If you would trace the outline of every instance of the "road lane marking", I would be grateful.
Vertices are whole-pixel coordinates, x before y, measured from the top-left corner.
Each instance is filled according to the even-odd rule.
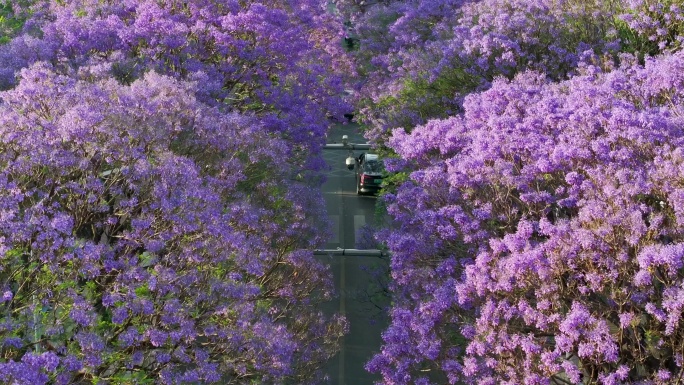
[[[339,243],[340,241],[339,232],[340,234],[340,216],[338,215],[329,215],[330,220],[332,223],[332,231],[333,235],[331,240],[328,242],[333,243]]]
[[[346,318],[346,257],[342,256],[340,275],[340,315]],[[346,347],[345,343],[346,335],[341,340],[340,346],[339,363],[339,370],[338,385],[345,385],[345,351]],[[345,227],[343,222],[345,211],[345,198],[341,196],[339,206],[338,227],[339,231],[336,231],[339,237],[338,242],[342,243],[345,239]],[[342,182],[338,186],[338,192],[342,194]],[[347,246],[343,244],[340,247],[344,248]]]
[[[365,215],[354,215],[354,239],[355,245],[357,241],[356,237],[360,228],[365,225],[366,221],[365,219]]]
[[[340,276],[341,285],[340,290],[341,290],[340,297],[340,314],[345,317],[346,313],[346,269],[346,256],[342,256]],[[345,385],[345,353],[346,347],[345,340],[347,336],[344,336],[341,340],[340,348],[339,361],[339,372],[338,385]]]

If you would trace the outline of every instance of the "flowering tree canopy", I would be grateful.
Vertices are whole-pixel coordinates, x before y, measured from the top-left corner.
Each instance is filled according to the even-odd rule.
[[[394,131],[388,145],[402,157],[390,168],[411,171],[409,180],[385,198],[398,227],[382,234],[392,253],[392,274],[395,298],[391,325],[385,333],[383,350],[367,366],[381,373],[386,383],[470,383],[475,384],[674,383],[682,376],[684,332],[681,322],[684,281],[684,195],[682,173],[684,162],[684,53],[648,58],[643,66],[626,60],[619,68],[604,72],[593,66],[583,68],[580,75],[555,84],[540,73],[524,72],[511,81],[496,79],[488,91],[466,96],[463,114],[448,119],[431,121],[408,134],[400,128]]]
[[[388,170],[398,173],[384,199],[393,225],[377,236],[391,250],[392,322],[384,334],[383,350],[366,365],[388,384],[470,383],[474,384],[681,383],[684,329],[680,325],[683,273],[681,156],[683,146],[682,119],[684,12],[680,1],[618,1],[418,0],[365,2],[338,0],[338,7],[354,23],[360,42],[355,56],[363,78],[358,99],[362,121],[370,124],[366,135],[396,158],[388,162]]]
[[[360,103],[362,120],[369,124],[368,137],[384,142],[393,127],[412,128],[434,118],[446,118],[462,111],[463,97],[471,92],[486,90],[497,76],[504,76],[511,79],[520,71],[535,70],[554,80],[564,79],[576,73],[575,69],[580,62],[613,57],[620,52],[648,54],[677,49],[681,44],[683,12],[679,1],[651,2],[647,1],[503,0],[426,0],[378,1],[369,6],[354,0],[337,0],[337,4],[356,27],[361,47],[356,55],[361,74],[367,75],[360,89]]]
[[[269,4],[247,1],[36,1],[13,3],[15,36],[0,48],[0,150],[0,382],[16,384],[279,383],[319,382],[321,364],[335,353],[346,326],[343,318],[322,315],[317,304],[330,298],[332,286],[327,268],[314,259],[310,250],[324,243],[329,231],[317,172],[323,165],[319,150],[331,117],[341,116],[347,109],[341,98],[341,78],[334,72],[346,63],[335,58],[338,26],[320,0],[278,1]]]
[[[151,72],[127,87],[111,79],[94,82],[78,80],[53,73],[49,65],[40,64],[23,71],[19,87],[2,94],[0,170],[2,262],[0,274],[4,296],[0,305],[3,358],[11,360],[0,365],[1,382],[69,384],[97,380],[123,384],[158,378],[163,383],[235,381],[254,378],[267,382],[304,374],[296,366],[313,367],[326,356],[344,327],[337,321],[330,323],[311,306],[320,298],[327,298],[330,288],[325,269],[308,252],[296,250],[322,242],[320,226],[310,220],[322,216],[310,209],[322,207],[319,196],[309,187],[293,180],[288,165],[278,160],[289,150],[285,142],[266,134],[252,118],[224,113],[195,101],[193,86]]]
[[[6,69],[4,83],[12,83],[16,70],[38,60],[50,61],[57,67],[97,66],[101,63],[113,63],[112,71],[121,82],[129,83],[151,69],[164,74],[202,83],[197,96],[202,102],[221,105],[232,110],[261,115],[267,129],[281,133],[308,151],[317,151],[328,124],[328,116],[341,117],[348,109],[339,96],[342,90],[341,77],[332,71],[345,63],[339,60],[338,25],[325,10],[324,2],[319,0],[287,0],[271,2],[267,5],[253,1],[175,1],[161,2],[149,0],[106,1],[84,0],[66,2],[40,0],[32,4],[31,15],[24,27],[25,34],[18,37],[0,51],[0,62]]]

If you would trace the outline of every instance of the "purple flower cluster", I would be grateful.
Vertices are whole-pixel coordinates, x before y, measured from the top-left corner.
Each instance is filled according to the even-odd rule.
[[[140,383],[311,383],[319,380],[321,364],[335,353],[346,326],[344,318],[321,314],[318,304],[331,297],[332,283],[328,269],[314,259],[310,250],[326,241],[328,225],[317,172],[324,165],[319,150],[330,118],[345,113],[340,77],[333,72],[346,63],[335,58],[338,25],[319,0],[275,1],[268,5],[249,1],[82,1],[34,1],[22,33],[0,48],[1,87],[0,114],[0,382],[13,384]]]
[[[487,89],[495,78],[502,76],[512,79],[516,74],[528,70],[538,71],[555,80],[562,80],[576,74],[578,65],[584,62],[613,62],[620,51],[654,55],[665,50],[673,50],[679,47],[682,34],[681,27],[682,14],[677,2],[624,1],[610,2],[605,1],[505,0],[466,1],[462,0],[410,0],[406,1],[381,2],[371,7],[361,7],[353,1],[339,1],[340,6],[357,27],[361,48],[356,56],[361,73],[367,75],[360,87],[359,105],[362,120],[370,125],[368,135],[372,140],[385,141],[393,128],[402,127],[409,129],[435,118],[446,118],[462,111],[463,99],[468,93]]]
[[[663,50],[674,51],[680,49],[684,40],[684,29],[682,25],[684,18],[684,8],[681,3],[674,1],[667,1],[651,2],[640,0],[632,0],[627,2],[625,12],[620,15],[620,20],[626,24],[631,30],[636,32],[636,36],[624,36],[628,43],[636,44],[635,48],[643,52],[652,54]]]
[[[381,373],[385,383],[549,384],[576,383],[619,384],[624,383],[665,384],[682,375],[684,336],[681,319],[684,306],[684,186],[681,175],[684,165],[684,54],[676,53],[647,59],[644,66],[627,61],[610,72],[589,65],[578,70],[582,74],[556,84],[537,72],[524,72],[511,81],[497,78],[488,91],[468,95],[463,103],[464,114],[428,122],[409,133],[396,129],[387,144],[402,158],[387,168],[410,172],[409,179],[385,199],[398,227],[380,233],[391,252],[394,301],[391,324],[384,334],[383,350],[368,363],[367,369]]]
[[[0,49],[0,86],[15,83],[14,76],[17,70],[39,60],[52,62],[55,66],[90,67],[95,73],[104,64],[112,67],[110,71],[122,82],[129,83],[143,75],[149,68],[164,74],[203,84],[197,91],[197,97],[203,102],[234,110],[261,115],[266,129],[280,133],[308,151],[317,151],[329,122],[328,116],[339,118],[350,109],[340,98],[342,87],[341,76],[332,71],[346,66],[337,37],[339,25],[325,10],[325,2],[320,0],[276,1],[268,5],[253,1],[220,3],[201,1],[179,3],[148,0],[106,1],[56,1],[40,0],[33,5],[33,16],[24,28],[27,32]]]

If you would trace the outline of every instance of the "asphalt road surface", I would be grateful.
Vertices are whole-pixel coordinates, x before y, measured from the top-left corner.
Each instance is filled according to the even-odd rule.
[[[344,339],[340,353],[330,361],[325,370],[331,385],[369,385],[380,380],[379,376],[367,372],[364,368],[365,363],[380,350],[382,332],[387,324],[386,314],[383,309],[390,302],[383,293],[382,272],[387,266],[387,260],[376,257],[336,256],[318,257],[330,265],[334,276],[338,297],[326,305],[325,311],[331,312],[336,311],[346,316],[349,323],[349,333]],[[365,224],[374,224],[376,219],[375,206],[377,198],[373,196],[358,196],[356,192],[354,171],[346,170],[345,159],[348,155],[347,151],[335,150],[324,150],[325,159],[330,167],[326,182],[322,188],[325,197],[328,213],[333,224],[333,236],[325,249],[346,248],[355,248],[357,230]],[[351,143],[366,143],[365,139],[359,134],[357,124],[334,126],[328,134],[328,143],[341,142],[342,135],[347,134]],[[357,150],[353,155],[358,156],[362,151]]]

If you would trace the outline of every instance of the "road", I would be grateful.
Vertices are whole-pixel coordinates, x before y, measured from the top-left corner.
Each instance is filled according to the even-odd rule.
[[[363,367],[375,352],[379,352],[381,341],[381,333],[387,325],[386,317],[381,308],[387,305],[388,301],[386,297],[378,293],[382,287],[376,274],[388,265],[386,261],[376,257],[328,256],[320,259],[330,264],[335,280],[338,298],[326,305],[328,312],[338,311],[346,316],[349,322],[349,333],[344,339],[340,353],[326,366],[326,372],[332,385],[369,385],[380,380],[379,376],[368,373]],[[327,182],[322,186],[330,219],[333,224],[333,237],[325,247],[329,249],[342,248],[355,248],[356,233],[362,225],[375,223],[375,205],[377,198],[372,196],[357,196],[355,188],[355,173],[346,169],[344,162],[348,151],[332,150],[324,150],[324,156],[331,169],[327,174]],[[366,143],[365,139],[358,133],[358,126],[351,124],[334,126],[328,134],[328,143],[340,142],[342,135],[347,134],[351,143]],[[362,152],[356,151],[357,156]]]

